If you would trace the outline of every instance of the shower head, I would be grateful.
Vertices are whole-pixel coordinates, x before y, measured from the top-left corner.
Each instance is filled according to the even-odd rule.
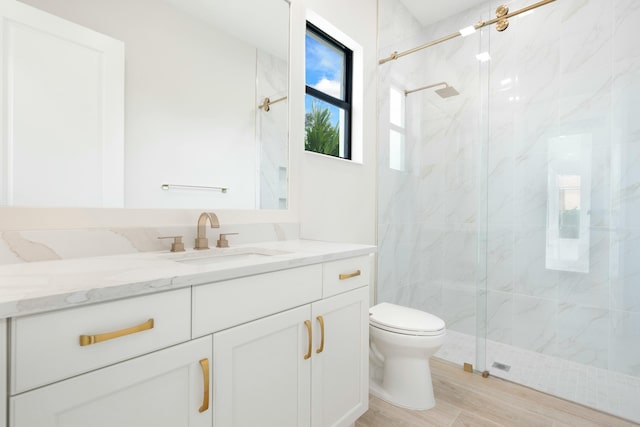
[[[459,95],[459,92],[453,87],[447,85],[447,87],[435,90],[435,91],[440,97],[445,98],[451,97],[454,96]]]
[[[405,96],[409,94],[427,89],[433,88],[439,86],[445,86],[444,88],[436,89],[435,91],[441,98],[446,98],[454,96],[459,95],[459,93],[454,87],[450,86],[445,82],[440,82],[440,83],[424,86],[416,89],[410,90],[405,90]]]

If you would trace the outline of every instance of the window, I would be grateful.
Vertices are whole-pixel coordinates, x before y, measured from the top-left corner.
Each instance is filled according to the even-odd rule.
[[[306,62],[305,80],[306,84],[305,109],[305,150],[343,158],[351,160],[351,123],[352,101],[352,51],[310,23],[307,23],[306,40],[305,44],[306,50],[305,58]]]

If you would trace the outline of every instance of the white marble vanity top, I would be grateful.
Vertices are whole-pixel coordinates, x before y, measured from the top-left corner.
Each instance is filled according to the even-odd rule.
[[[302,240],[263,242],[256,244],[238,245],[232,248],[200,251],[189,250],[180,253],[150,252],[120,255],[4,265],[0,267],[0,318],[5,318],[53,310],[201,284],[363,255],[375,252],[375,246]],[[250,256],[231,256],[211,262],[200,262],[196,259],[210,254],[217,255],[221,254],[250,254]]]

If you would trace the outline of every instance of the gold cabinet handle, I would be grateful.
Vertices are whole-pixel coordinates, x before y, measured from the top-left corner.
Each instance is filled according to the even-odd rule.
[[[139,325],[132,327],[112,332],[105,333],[96,335],[81,335],[79,338],[80,346],[86,346],[109,340],[144,331],[149,330],[154,328],[154,319],[150,319],[145,322]]]
[[[209,362],[206,358],[199,361],[202,369],[204,382],[204,386],[203,401],[201,406],[199,409],[200,413],[207,411],[209,407],[210,386],[209,379],[210,378],[209,371]]]
[[[339,280],[344,280],[358,276],[362,275],[360,270],[356,270],[355,272],[347,274],[339,274]]]
[[[320,353],[323,351],[324,347],[325,338],[324,325],[324,320],[322,316],[317,316],[317,319],[320,325],[321,331],[321,341],[320,346],[316,351],[316,353]]]
[[[308,350],[304,357],[304,360],[308,360],[311,356],[312,350],[312,328],[311,321],[307,320],[306,319],[304,323],[307,329],[308,335]]]

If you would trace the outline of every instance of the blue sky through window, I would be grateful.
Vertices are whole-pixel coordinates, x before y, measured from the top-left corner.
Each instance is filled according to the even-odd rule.
[[[308,32],[306,36],[305,49],[306,73],[305,77],[307,85],[339,99],[344,99],[344,78],[343,74],[344,66],[344,54]],[[311,112],[313,101],[321,108],[328,107],[331,113],[331,121],[334,125],[338,123],[340,118],[340,110],[339,108],[323,102],[311,96],[307,95],[305,98],[305,112]]]

